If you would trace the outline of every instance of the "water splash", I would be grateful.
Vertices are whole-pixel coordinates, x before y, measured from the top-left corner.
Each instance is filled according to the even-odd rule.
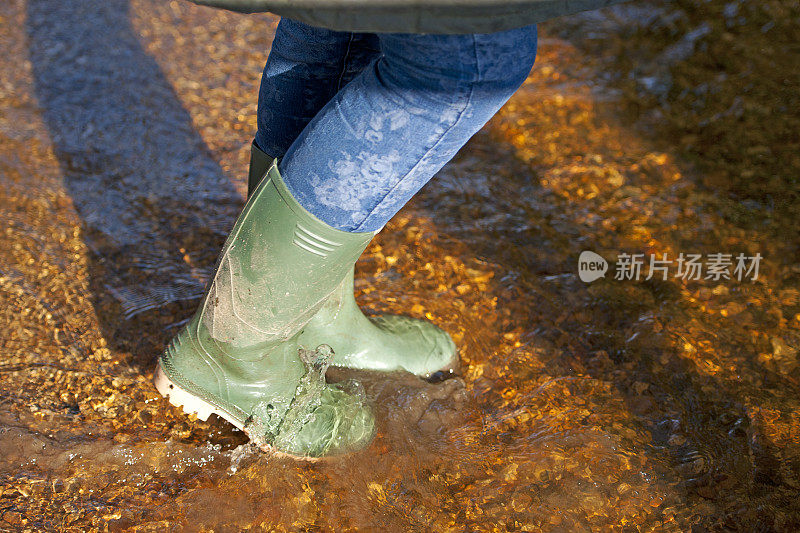
[[[355,380],[331,385],[326,384],[325,373],[333,361],[334,351],[330,346],[323,344],[313,350],[299,349],[298,354],[306,369],[306,373],[301,379],[291,400],[274,399],[264,400],[258,404],[245,425],[245,429],[257,445],[263,448],[273,448],[299,455],[318,456],[337,451],[343,451],[352,443],[368,438],[372,425],[371,415],[365,407],[365,396],[362,387]]]

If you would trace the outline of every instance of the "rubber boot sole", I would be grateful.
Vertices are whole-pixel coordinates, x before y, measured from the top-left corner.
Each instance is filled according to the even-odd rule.
[[[249,439],[254,440],[242,422],[222,408],[215,405],[187,391],[171,379],[163,369],[159,360],[153,381],[158,392],[169,401],[171,405],[181,408],[186,415],[195,415],[200,421],[207,421],[211,414],[215,414],[246,434]],[[261,450],[278,458],[285,458],[310,462],[316,462],[331,458],[329,457],[312,457],[295,455],[278,450],[267,444],[258,446]]]

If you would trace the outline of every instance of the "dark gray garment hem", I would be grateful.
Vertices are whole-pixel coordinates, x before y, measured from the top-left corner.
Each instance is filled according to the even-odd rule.
[[[489,33],[522,27],[564,15],[605,7],[625,0],[437,0],[422,2],[417,0],[191,0],[196,3],[245,13],[270,12],[311,25],[339,31],[450,34]]]

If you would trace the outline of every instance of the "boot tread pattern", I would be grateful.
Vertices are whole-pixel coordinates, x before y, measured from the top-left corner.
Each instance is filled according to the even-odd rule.
[[[194,414],[199,420],[207,421],[211,414],[215,414],[227,421],[253,439],[247,431],[244,424],[225,410],[219,408],[186,390],[171,380],[162,367],[163,362],[159,361],[154,378],[154,383],[159,393],[169,401],[171,405],[181,408],[184,413],[188,415]],[[278,458],[286,458],[311,462],[315,462],[326,459],[317,457],[299,456],[277,450],[267,444],[260,445],[262,451],[269,453]]]

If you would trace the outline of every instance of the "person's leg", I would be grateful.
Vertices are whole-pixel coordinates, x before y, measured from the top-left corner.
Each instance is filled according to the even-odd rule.
[[[337,93],[317,114],[292,144],[280,162],[279,168],[289,190],[306,209],[331,226],[347,231],[378,231],[496,112],[525,80],[534,61],[536,48],[536,27],[529,27],[491,34],[467,35],[431,35],[379,34],[382,56]]]
[[[155,378],[156,389],[173,404],[205,420],[213,413],[230,421],[263,447],[300,456],[321,456],[363,447],[374,437],[374,417],[359,388],[325,383],[325,370],[336,358],[329,346],[309,344],[305,329],[345,279],[353,264],[374,235],[374,231],[340,230],[302,205],[283,181],[278,166],[273,162],[238,218],[222,252],[215,273],[198,310],[160,357]],[[305,158],[312,167],[311,196],[332,219],[343,219],[349,227],[381,225],[489,118],[523,80],[532,61],[532,55],[513,51],[536,40],[530,33],[520,32],[516,44],[506,33],[500,41],[490,36],[432,37],[382,36],[384,58],[379,67],[365,69],[316,115],[291,146],[284,159],[297,181],[305,150],[319,160]],[[342,330],[324,325],[322,340]],[[351,210],[348,203],[353,199],[364,201]],[[356,185],[355,192],[346,192],[342,185]],[[360,336],[363,331],[351,327],[350,334]],[[338,194],[343,203],[331,209]]]
[[[259,104],[259,131],[251,153],[248,197],[252,194],[267,172],[275,156],[281,157],[310,120],[343,87],[380,55],[378,36],[373,34],[332,32],[283,19],[280,25],[263,78]],[[353,285],[354,269],[347,276],[303,329],[299,343],[310,348],[326,343],[335,350],[333,365],[354,368],[390,370],[405,370],[425,377],[437,371],[452,372],[457,366],[456,346],[447,333],[429,322],[406,317],[390,316],[365,316],[355,301]]]
[[[279,23],[261,82],[258,100],[256,146],[271,157],[282,157],[303,129],[334,95],[380,54],[378,38],[375,34],[340,32],[310,26],[299,22],[283,18]]]

